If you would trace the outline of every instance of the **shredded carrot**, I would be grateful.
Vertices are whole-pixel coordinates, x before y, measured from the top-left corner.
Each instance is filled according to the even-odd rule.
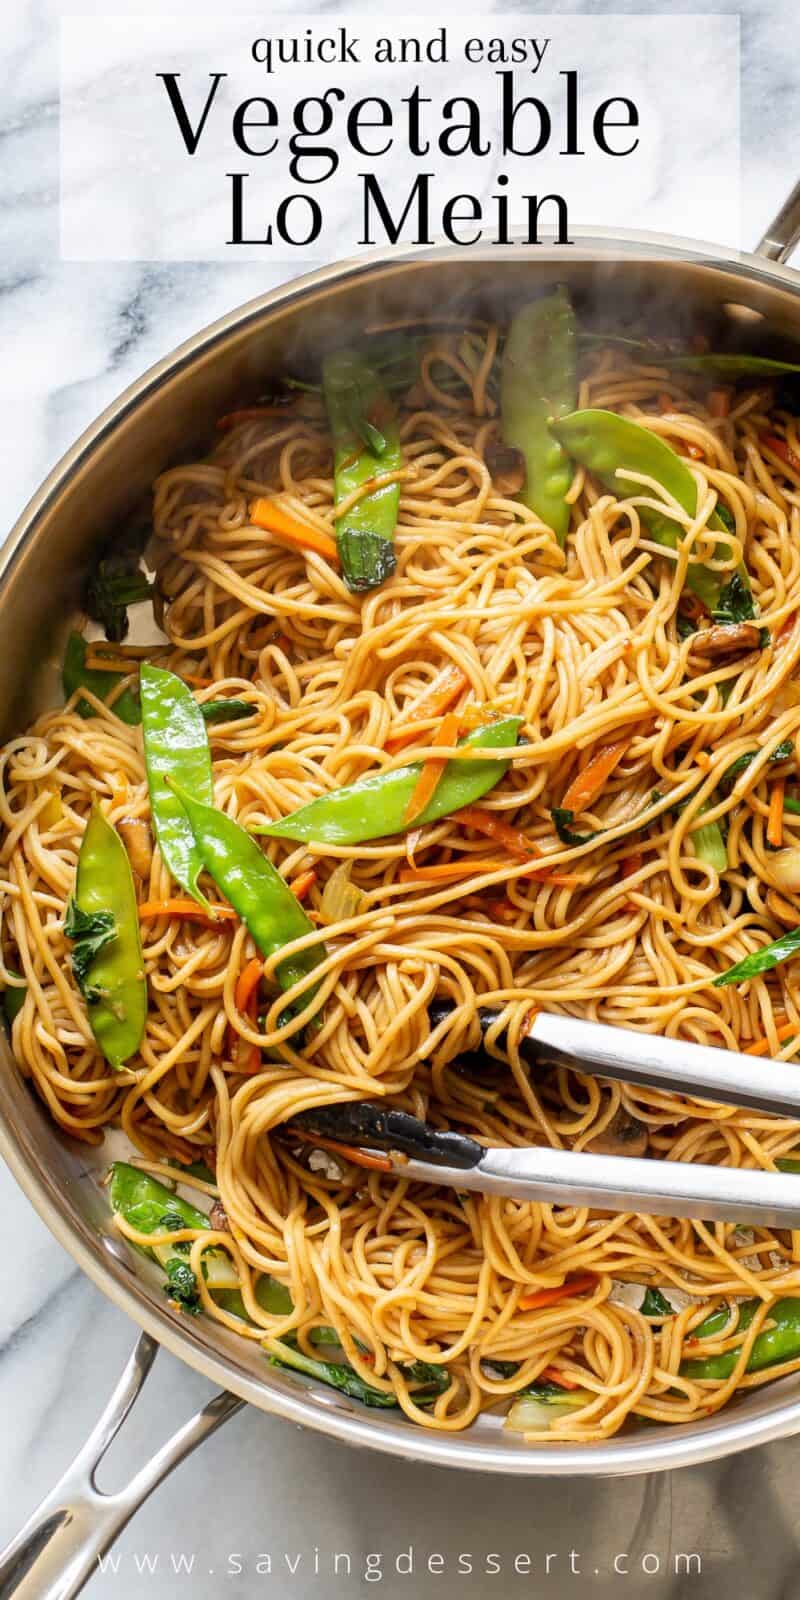
[[[779,1044],[784,1042],[800,1031],[800,1023],[787,1021],[776,1028],[776,1038]],[[755,1056],[769,1055],[771,1047],[770,1041],[765,1037],[755,1041],[744,1048],[743,1052]]]
[[[538,1309],[557,1303],[562,1299],[594,1289],[598,1280],[592,1275],[583,1275],[567,1281],[560,1286],[551,1288],[543,1289],[521,1297],[518,1303],[518,1308],[522,1310]]]
[[[410,825],[422,814],[432,799],[447,764],[447,758],[431,757],[424,762],[407,807],[404,822]],[[449,747],[455,745],[458,735],[460,720],[457,713],[449,712],[444,716],[438,729],[431,741],[433,747]]]
[[[255,992],[263,974],[263,959],[254,956],[247,964],[239,975],[235,990],[235,1003],[237,1008],[242,1014],[246,1013],[252,996]]]
[[[289,886],[292,892],[299,901],[303,900],[308,892],[316,881],[317,874],[315,868],[312,867],[301,874],[290,882]]]
[[[532,877],[537,880],[564,887],[576,887],[584,881],[576,874],[556,872],[542,866],[539,859],[518,865],[502,859],[472,858],[461,857],[457,860],[442,863],[401,868],[398,874],[397,882],[411,882],[426,879],[445,881],[452,881],[472,875],[512,869],[516,876]]]
[[[242,423],[253,420],[259,420],[265,417],[282,417],[287,419],[291,417],[291,408],[287,405],[274,405],[264,404],[232,411],[219,418],[216,425],[219,431],[225,432]]]
[[[227,905],[212,905],[208,911],[192,899],[171,898],[163,901],[145,902],[138,906],[139,921],[153,920],[163,917],[181,917],[202,922],[210,926],[222,921],[238,920],[238,915],[234,909]]]
[[[263,960],[259,958],[252,958],[240,973],[235,990],[235,1004],[240,1013],[254,1024],[257,1016],[258,985],[263,974]],[[251,1075],[259,1070],[261,1063],[261,1051],[257,1045],[238,1037],[236,1043],[236,1067],[238,1071]]]
[[[578,814],[590,807],[600,794],[605,784],[629,748],[632,739],[628,738],[601,747],[570,785],[562,800],[562,807]]]
[[[565,1374],[562,1370],[552,1365],[547,1365],[540,1374],[540,1378],[554,1383],[568,1391],[573,1391],[578,1389],[579,1385]]]
[[[779,777],[774,783],[770,796],[766,834],[767,840],[773,848],[780,848],[783,843],[783,824],[785,780]]]
[[[215,680],[212,678],[192,674],[182,671],[180,676],[186,684],[199,689],[204,689],[212,686]]]
[[[456,813],[455,820],[464,826],[488,836],[523,858],[528,859],[533,855],[541,855],[541,849],[521,831],[504,822],[496,813],[476,806],[467,806]]]
[[[390,730],[385,742],[385,749],[393,753],[414,742],[417,734],[414,726],[408,727],[409,721],[413,724],[445,713],[457,697],[469,684],[461,669],[451,664],[439,675],[415,704],[404,713],[403,728],[395,732]]]
[[[304,1142],[340,1155],[352,1163],[367,1168],[390,1173],[393,1169],[391,1160],[387,1157],[369,1153],[361,1149],[312,1134],[290,1126],[290,1134]]]
[[[691,459],[698,460],[704,460],[704,451],[700,446],[692,442],[687,444],[687,453]]]
[[[794,471],[800,473],[800,459],[787,442],[776,435],[770,434],[763,434],[760,438],[760,443],[777,455]]]
[[[636,851],[624,858],[622,862],[622,874],[623,878],[627,878],[638,872],[643,863],[643,857],[641,851]]]
[[[250,516],[252,523],[270,532],[293,548],[316,553],[336,565],[340,565],[336,543],[330,535],[307,524],[288,512],[273,500],[261,497],[253,501],[250,507]]]
[[[708,402],[709,415],[717,419],[726,419],[730,411],[730,390],[725,388],[716,388],[710,391]]]

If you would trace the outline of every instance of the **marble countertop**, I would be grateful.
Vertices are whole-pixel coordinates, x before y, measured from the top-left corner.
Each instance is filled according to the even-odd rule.
[[[487,1480],[356,1453],[246,1408],[160,1488],[118,1541],[119,1568],[93,1578],[87,1592],[95,1597],[171,1596],[185,1585],[197,1600],[220,1595],[351,1596],[369,1593],[378,1578],[364,1569],[367,1552],[384,1554],[384,1592],[482,1596],[493,1586],[482,1564],[491,1551],[504,1556],[503,1591],[564,1593],[596,1587],[607,1594],[624,1580],[595,1572],[597,1551],[627,1553],[630,1592],[656,1595],[711,1595],[722,1579],[738,1592],[777,1597],[788,1591],[800,1501],[791,1440],[713,1467],[658,1478],[591,1482]],[[134,377],[200,326],[292,273],[285,263],[61,262],[58,243],[58,19],[70,10],[68,0],[17,0],[4,18],[2,139],[3,162],[0,330],[8,404],[0,441],[0,526],[7,527],[50,466],[87,423]],[[0,1540],[15,1531],[82,1442],[135,1340],[132,1325],[96,1292],[56,1245],[5,1171],[0,1171],[4,1291],[0,1307]],[[796,177],[800,71],[794,0],[741,0],[742,242],[754,242]],[[145,1396],[104,1470],[104,1481],[118,1482],[210,1394],[206,1382],[162,1352]],[[686,17],[686,71],[691,71],[694,4],[681,0],[656,8],[637,0],[562,0],[559,12],[608,16],[617,51],[625,53],[625,13],[666,10]],[[702,1577],[673,1578],[669,1564],[679,1551],[701,1553]],[[113,0],[113,14],[159,13],[158,0]],[[500,9],[530,21],[548,6],[506,2]],[[415,1574],[390,1571],[394,1555],[414,1546]],[[169,10],[191,20],[213,7],[174,0]],[[191,1579],[169,1568],[179,1556],[195,1559]],[[331,1575],[334,1553],[349,1554],[352,1571]],[[110,8],[85,1],[77,9],[102,21]],[[424,1569],[431,1552],[445,1556],[445,1573]],[[329,19],[346,11],[329,0],[316,6]],[[518,1552],[529,1553],[533,1567],[508,1570]],[[256,12],[245,0],[229,0],[228,12]],[[272,1556],[272,1575],[254,1565],[259,1554]],[[704,0],[705,12],[729,12],[721,0]],[[662,1563],[659,1573],[641,1564],[648,1552]],[[559,1552],[544,1582],[545,1552]],[[470,1573],[456,1559],[469,1551],[475,1559]]]

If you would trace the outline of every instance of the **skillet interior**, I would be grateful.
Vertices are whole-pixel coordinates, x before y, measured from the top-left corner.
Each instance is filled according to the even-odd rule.
[[[162,468],[206,446],[219,413],[254,398],[286,370],[316,369],[322,350],[371,324],[438,315],[507,317],[515,304],[559,281],[568,283],[583,323],[614,330],[643,319],[652,333],[678,334],[700,318],[712,336],[787,358],[800,352],[800,296],[793,273],[749,257],[726,261],[698,247],[629,237],[603,239],[585,235],[574,247],[461,254],[454,250],[372,257],[316,274],[235,311],[151,370],[92,426],[33,498],[0,556],[0,714],[3,738],[25,726],[41,707],[56,701],[63,640],[77,602],[82,572],[93,546],[125,521]],[[387,1412],[371,1412],[343,1395],[320,1390],[267,1366],[261,1353],[202,1319],[179,1321],[167,1308],[160,1283],[108,1228],[108,1210],[97,1181],[111,1155],[109,1140],[100,1152],[66,1141],[20,1078],[4,1040],[0,1081],[0,1150],[51,1230],[106,1294],[173,1351],[223,1386],[256,1404],[350,1441],[441,1464],[517,1473],[598,1474],[649,1471],[705,1460],[800,1430],[800,1375],[757,1389],[705,1423],[630,1431],[599,1446],[528,1446],[501,1431],[498,1418],[484,1416],[462,1435],[428,1433]]]

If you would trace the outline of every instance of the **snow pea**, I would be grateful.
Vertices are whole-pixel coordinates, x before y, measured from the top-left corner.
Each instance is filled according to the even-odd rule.
[[[152,818],[161,854],[174,879],[204,907],[208,903],[198,887],[198,879],[204,863],[184,808],[174,791],[168,786],[167,778],[171,777],[197,799],[210,806],[213,801],[213,783],[210,750],[203,713],[187,686],[174,673],[145,663],[141,666],[140,681],[143,740]]]
[[[621,496],[652,493],[647,487],[625,476],[627,470],[657,481],[692,517],[697,510],[697,492],[695,480],[681,458],[663,438],[633,420],[603,409],[588,409],[574,412],[553,424],[555,432],[570,455],[596,475],[606,486]],[[694,561],[688,568],[686,584],[712,612],[716,608],[725,578]],[[685,530],[667,513],[640,507],[640,516],[655,541],[675,550]],[[709,528],[722,532],[726,526],[716,511],[709,520]]]
[[[249,833],[225,813],[195,798],[171,778],[169,783],[185,811],[202,861],[217,885],[243,920],[262,955],[268,959],[287,944],[314,931],[314,927],[294,894]],[[325,959],[325,946],[319,943],[281,962],[276,968],[276,976],[281,988],[288,989],[309,973]],[[303,995],[303,1006],[309,1004],[313,991]]]
[[[748,980],[774,968],[778,965],[800,953],[800,926],[788,929],[775,940],[760,949],[749,954],[733,966],[713,980],[715,986],[719,987]]]
[[[768,1317],[773,1326],[759,1333],[754,1342],[746,1367],[748,1373],[761,1371],[769,1367],[800,1358],[800,1298],[788,1297],[777,1301],[769,1308]],[[690,1379],[710,1379],[723,1380],[730,1376],[736,1364],[738,1351],[734,1349],[724,1353],[703,1358],[683,1360],[679,1369],[681,1375]],[[729,1320],[727,1311],[723,1309],[707,1318],[694,1333],[695,1338],[712,1337],[721,1333]],[[750,1325],[760,1301],[752,1300],[740,1304],[738,1321],[735,1332],[743,1334]]]
[[[379,772],[317,799],[276,822],[255,827],[253,833],[323,844],[351,845],[406,831],[405,815],[422,766],[416,763],[386,772]],[[414,827],[437,820],[475,802],[496,785],[507,772],[510,760],[472,761],[459,759],[448,762],[429,805],[414,820]],[[523,718],[512,716],[477,729],[460,742],[463,747],[506,748],[515,745]]]
[[[502,357],[500,388],[503,441],[521,451],[525,461],[526,482],[519,498],[555,532],[562,548],[569,528],[570,510],[565,498],[573,474],[567,451],[549,426],[551,419],[564,417],[576,404],[576,328],[574,314],[566,289],[560,287],[550,294],[522,307],[511,321]]]
[[[86,667],[87,641],[79,634],[73,630],[68,637],[62,669],[62,681],[65,698],[69,699],[76,690],[83,688],[90,690],[98,699],[106,700],[111,691],[119,685],[119,674]],[[141,709],[139,700],[127,686],[109,709],[125,723],[136,727],[141,721]],[[79,700],[76,705],[79,715],[86,718],[96,715],[94,708],[86,700]]]
[[[375,368],[355,351],[342,350],[326,357],[323,364],[324,394],[334,445],[335,503],[339,503],[376,476],[398,470],[403,465],[396,412]],[[398,483],[390,483],[365,494],[337,521],[337,545],[347,586],[355,593],[376,587],[392,574],[396,565],[393,537],[398,515],[400,491]]]
[[[69,905],[64,925],[65,933],[74,940],[72,967],[87,1004],[90,1025],[98,1046],[113,1069],[118,1070],[138,1049],[144,1032],[147,1012],[147,990],[140,935],[137,903],[129,857],[118,835],[95,804],[84,833],[78,859],[74,900]]]
[[[112,1164],[109,1191],[110,1207],[140,1234],[171,1233],[185,1228],[205,1231],[210,1229],[211,1221],[207,1215],[150,1175],[124,1161]],[[196,1277],[186,1260],[190,1247],[188,1240],[170,1245],[165,1243],[144,1251],[159,1262],[167,1276],[164,1292],[191,1314],[198,1314],[202,1309]],[[224,1309],[246,1320],[247,1312],[242,1298],[235,1264],[226,1250],[211,1247],[203,1253],[203,1274],[212,1297]],[[291,1298],[283,1286],[265,1274],[256,1281],[255,1297],[261,1307],[275,1315],[287,1315],[292,1309]]]

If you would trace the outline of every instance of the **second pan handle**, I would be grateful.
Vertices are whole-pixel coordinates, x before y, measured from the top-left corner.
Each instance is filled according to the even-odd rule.
[[[245,1403],[229,1393],[221,1392],[172,1436],[121,1491],[109,1495],[98,1489],[95,1480],[97,1468],[140,1393],[158,1349],[154,1340],[142,1333],[119,1382],[93,1432],[53,1490],[45,1498],[23,1528],[0,1555],[0,1600],[72,1600],[97,1570],[97,1562],[150,1493],[190,1453]]]
[[[756,253],[779,263],[785,263],[800,239],[800,182],[798,182],[769,225],[756,247]]]

